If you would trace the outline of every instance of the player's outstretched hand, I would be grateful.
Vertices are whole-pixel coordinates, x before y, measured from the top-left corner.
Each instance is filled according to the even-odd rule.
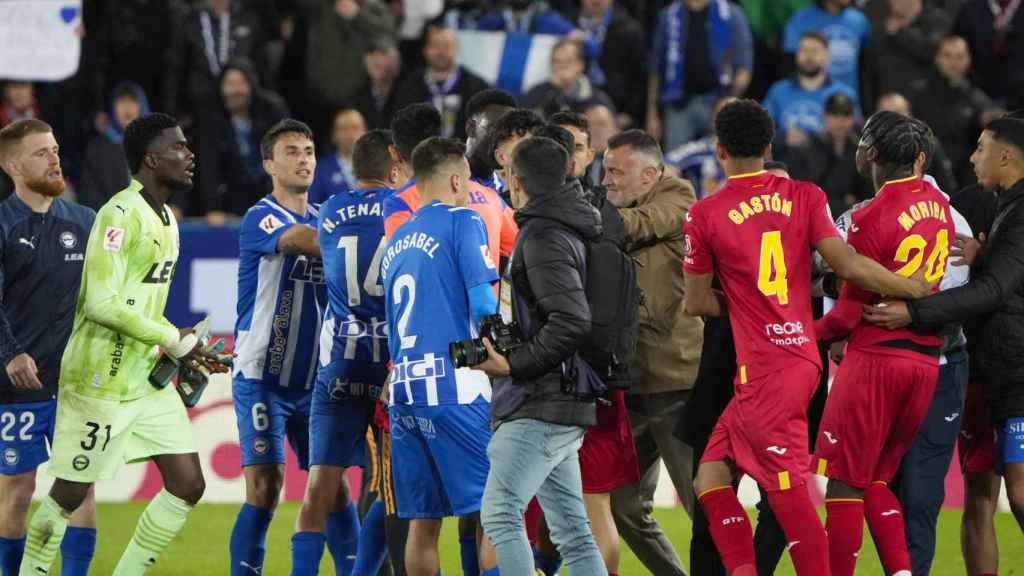
[[[25,391],[36,390],[40,390],[44,387],[38,377],[38,369],[34,360],[28,353],[22,353],[17,355],[8,362],[6,366],[6,371],[8,376],[13,384],[17,389]]]
[[[958,266],[965,265],[969,267],[974,265],[977,257],[983,253],[984,249],[985,234],[982,232],[977,240],[970,236],[957,234],[949,255],[957,259],[949,261],[951,265]]]
[[[890,330],[902,328],[908,326],[912,321],[906,302],[898,300],[883,301],[875,305],[869,305],[864,307],[863,316],[864,320],[868,322]]]
[[[473,368],[484,372],[492,377],[501,377],[510,375],[510,368],[506,358],[496,351],[489,340],[490,339],[484,338],[482,340],[485,347],[488,352],[488,356],[487,360]]]

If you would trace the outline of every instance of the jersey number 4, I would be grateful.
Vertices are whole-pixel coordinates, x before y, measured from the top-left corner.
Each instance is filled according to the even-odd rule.
[[[780,231],[769,231],[762,234],[760,249],[758,280],[758,289],[766,296],[776,296],[780,305],[788,305],[788,290],[787,273]]]
[[[912,234],[904,239],[898,247],[894,259],[898,262],[906,264],[894,273],[901,276],[909,277],[915,274],[921,267],[928,242],[919,234]],[[937,232],[935,239],[935,244],[928,256],[924,273],[925,282],[933,282],[942,278],[949,251],[949,235],[947,229],[942,229]]]
[[[358,281],[358,236],[344,236],[339,239],[337,248],[344,251],[346,290],[349,306],[357,306],[361,304],[362,296]],[[363,289],[370,297],[380,297],[384,295],[384,289],[380,281],[380,265],[386,243],[385,238],[382,237],[372,258],[362,285]]]

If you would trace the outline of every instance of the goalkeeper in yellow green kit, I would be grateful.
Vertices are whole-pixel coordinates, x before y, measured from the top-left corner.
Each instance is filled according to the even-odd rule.
[[[181,529],[190,510],[201,498],[205,485],[186,409],[173,385],[160,388],[149,381],[162,349],[168,354],[193,366],[200,364],[208,371],[224,371],[223,367],[209,359],[191,328],[178,329],[162,316],[179,250],[178,225],[166,202],[175,191],[191,189],[195,159],[177,122],[168,115],[152,114],[132,122],[125,130],[124,147],[134,180],[99,210],[89,239],[72,333],[61,363],[56,424],[49,471],[57,480],[31,519],[20,575],[47,575],[66,528],[68,516],[82,503],[91,485],[97,480],[113,478],[124,463],[152,459],[159,469],[165,486],[146,508],[114,573],[123,576],[143,574]]]

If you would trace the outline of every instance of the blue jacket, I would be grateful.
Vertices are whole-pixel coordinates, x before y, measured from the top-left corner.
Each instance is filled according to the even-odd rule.
[[[95,218],[93,210],[57,198],[45,214],[34,213],[15,193],[0,204],[0,327],[0,362],[4,368],[14,356],[26,352],[35,360],[44,389],[38,391],[24,392],[15,390],[4,369],[0,369],[0,404],[44,401],[55,398],[62,355],[72,329],[88,236]]]

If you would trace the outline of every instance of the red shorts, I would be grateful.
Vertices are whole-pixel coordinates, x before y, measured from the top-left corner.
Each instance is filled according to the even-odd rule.
[[[608,493],[620,487],[639,481],[638,461],[624,398],[624,390],[615,390],[607,397],[611,402],[610,406],[597,404],[597,425],[589,429],[585,434],[582,446],[579,451],[579,459],[584,493]]]
[[[939,367],[937,359],[911,352],[890,353],[885,347],[872,347],[849,349],[832,384],[820,425],[815,454],[815,472],[857,488],[864,488],[876,481],[889,482],[898,470],[901,460],[911,445],[929,409],[937,383]]]
[[[971,380],[968,384],[960,431],[958,439],[958,450],[961,467],[963,474],[988,472],[994,470],[996,451],[996,433],[990,422],[982,382]]]
[[[819,383],[820,369],[809,361],[794,359],[793,366],[783,371],[774,372],[752,381],[741,381],[742,372],[736,376],[735,394],[716,424],[700,462],[729,461],[742,472],[750,476],[767,491],[783,490],[804,485],[806,480],[809,460],[807,411],[809,403]]]

